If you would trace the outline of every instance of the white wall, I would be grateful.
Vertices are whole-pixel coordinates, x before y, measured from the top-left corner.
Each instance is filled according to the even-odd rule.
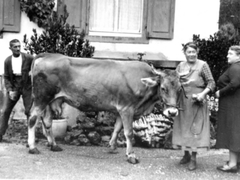
[[[90,42],[96,49],[98,51],[104,50],[105,51],[135,52],[146,52],[157,53],[161,52],[170,60],[185,60],[184,56],[182,52],[182,43],[187,43],[185,42],[191,41],[193,34],[199,34],[203,38],[207,38],[218,30],[218,24],[219,14],[220,0],[176,0],[175,11],[174,38],[171,40],[150,40],[149,44],[126,44],[122,43],[118,44],[110,43],[102,43]],[[0,39],[1,58],[0,59],[0,74],[4,73],[3,72],[3,63],[6,57],[12,53],[9,49],[9,41],[14,38],[18,38],[21,42],[23,39],[23,35],[27,34],[29,38],[33,33],[32,30],[34,28],[38,29],[39,34],[42,30],[37,27],[37,25],[29,21],[29,20],[25,13],[22,13],[21,22],[21,33],[3,33],[3,39]]]

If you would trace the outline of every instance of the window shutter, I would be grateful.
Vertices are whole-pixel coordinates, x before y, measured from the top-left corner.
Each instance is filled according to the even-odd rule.
[[[20,17],[21,19],[20,5],[19,0],[0,0],[0,29],[4,28],[3,31],[14,32],[19,32],[20,30]]]
[[[173,38],[174,18],[175,4],[175,0],[149,0],[148,9],[148,19],[147,24],[148,38],[156,38],[171,39]]]
[[[82,30],[86,30],[86,26],[87,14],[87,6],[88,0],[58,0],[58,5],[57,3],[58,8],[58,12],[59,14],[63,14],[64,9],[64,5],[67,5],[67,11],[69,14],[68,18],[67,19],[67,23],[71,24],[69,25],[74,25],[79,31],[80,33]]]

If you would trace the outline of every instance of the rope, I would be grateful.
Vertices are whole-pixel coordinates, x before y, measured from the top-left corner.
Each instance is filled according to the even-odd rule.
[[[204,124],[205,114],[203,110],[203,108],[200,107],[200,104],[197,109],[197,112],[196,112],[194,117],[193,120],[190,130],[191,133],[195,136],[197,136],[201,134],[203,130]],[[201,129],[199,133],[194,133],[192,129],[193,129],[193,124],[196,122],[194,121],[198,118],[196,118],[200,108],[201,109],[202,109],[202,115],[203,119]]]

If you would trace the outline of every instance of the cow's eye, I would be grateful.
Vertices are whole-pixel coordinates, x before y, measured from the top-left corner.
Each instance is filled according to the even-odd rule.
[[[165,93],[167,92],[166,88],[165,87],[161,87],[161,91]]]

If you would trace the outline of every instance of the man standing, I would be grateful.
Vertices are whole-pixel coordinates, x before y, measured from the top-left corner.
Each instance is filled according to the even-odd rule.
[[[29,116],[29,112],[31,107],[31,79],[29,74],[31,67],[32,62],[33,60],[33,56],[23,53],[20,51],[21,47],[20,41],[16,39],[12,39],[9,44],[12,55],[8,57],[7,57],[4,63],[4,79],[5,85],[7,92],[5,97],[4,98],[4,104],[0,114],[0,141],[2,141],[2,137],[5,133],[8,127],[8,123],[11,112],[15,105],[18,101],[21,95],[22,95],[23,102],[25,109],[25,113],[27,117]]]

